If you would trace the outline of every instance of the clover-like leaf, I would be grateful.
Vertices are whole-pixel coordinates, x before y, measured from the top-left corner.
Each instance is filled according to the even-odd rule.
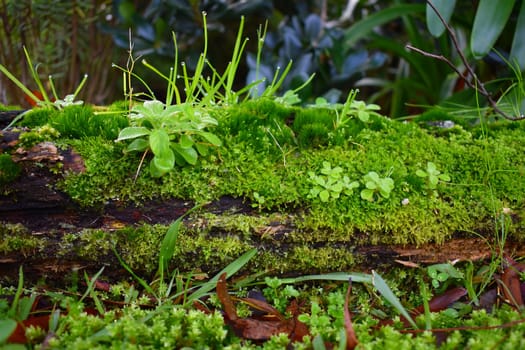
[[[423,178],[428,176],[428,173],[420,169],[418,169],[416,170],[416,174],[418,177],[422,177]]]
[[[364,110],[359,110],[358,113],[358,118],[363,122],[368,122],[370,117],[370,113]]]
[[[368,189],[363,189],[360,194],[362,199],[369,201],[373,201],[374,190],[370,189],[366,188]]]
[[[328,202],[330,197],[330,193],[326,190],[321,190],[323,191],[319,192],[319,196],[322,202]]]
[[[447,182],[451,181],[451,177],[447,174],[440,174],[439,177],[440,180],[446,182]]]

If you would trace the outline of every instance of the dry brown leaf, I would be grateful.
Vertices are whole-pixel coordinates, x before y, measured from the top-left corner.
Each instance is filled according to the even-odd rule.
[[[274,335],[282,333],[287,334],[292,341],[302,340],[303,336],[308,334],[307,327],[296,319],[299,313],[297,305],[293,302],[289,307],[289,310],[294,317],[287,319],[269,304],[259,300],[247,298],[240,301],[246,302],[258,310],[265,311],[270,317],[267,319],[241,318],[238,317],[235,306],[232,299],[227,290],[226,281],[226,273],[222,273],[217,283],[217,295],[223,307],[225,320],[233,329],[238,336],[255,341],[262,341],[267,340]]]
[[[358,345],[358,341],[354,330],[349,309],[349,301],[351,290],[352,284],[350,279],[345,299],[344,308],[344,317],[346,336],[346,350],[354,350],[357,345]]]

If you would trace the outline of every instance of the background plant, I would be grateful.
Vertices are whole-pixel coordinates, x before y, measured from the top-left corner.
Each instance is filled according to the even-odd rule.
[[[99,30],[98,25],[105,22],[111,14],[111,2],[103,0],[83,2],[57,2],[46,0],[38,1],[3,1],[0,5],[0,16],[3,24],[0,28],[0,62],[27,87],[32,91],[39,88],[34,83],[32,75],[25,63],[23,46],[30,52],[34,62],[39,66],[38,75],[42,80],[52,73],[57,91],[72,93],[79,84],[86,73],[89,77],[89,82],[80,95],[80,99],[99,104],[114,98],[115,87],[112,83],[117,76],[110,71],[114,52],[109,38]],[[0,101],[6,103],[26,105],[25,95],[19,92],[5,76],[0,75]],[[49,86],[45,86],[47,92],[51,93]]]

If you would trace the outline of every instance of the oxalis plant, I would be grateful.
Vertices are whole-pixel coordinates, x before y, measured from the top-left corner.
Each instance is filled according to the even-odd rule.
[[[321,176],[312,171],[308,172],[309,180],[313,185],[308,195],[308,198],[314,198],[319,197],[322,202],[328,202],[332,199],[336,199],[343,195],[351,195],[355,188],[359,187],[359,183],[356,181],[350,181],[349,177],[343,174],[343,169],[338,166],[332,168],[331,164],[324,160],[321,172]]]
[[[377,172],[371,171],[362,178],[366,188],[361,191],[361,198],[369,201],[373,201],[376,194],[384,198],[389,198],[390,194],[394,187],[394,180],[387,176],[383,178],[379,176]]]
[[[336,119],[334,123],[334,129],[342,128],[349,123],[352,118],[356,117],[361,121],[365,123],[369,122],[370,116],[373,115],[379,115],[376,111],[380,110],[380,106],[373,104],[367,104],[363,101],[355,100],[359,91],[357,88],[350,91],[344,104],[328,102],[324,97],[317,97],[314,105],[310,105],[310,107],[319,108],[325,108],[334,110],[336,113]]]
[[[434,195],[438,196],[436,190],[438,184],[441,182],[449,182],[451,179],[449,175],[444,173],[441,173],[433,162],[427,162],[427,166],[425,170],[419,169],[416,172],[416,176],[426,179],[426,185],[429,190],[434,190]]]

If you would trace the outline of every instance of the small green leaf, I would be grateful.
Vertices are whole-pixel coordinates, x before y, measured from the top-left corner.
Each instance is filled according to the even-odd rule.
[[[322,202],[327,202],[329,201],[330,195],[328,191],[326,190],[322,190],[319,194],[319,196]]]
[[[317,97],[315,100],[315,105],[319,107],[325,107],[329,105],[327,99],[323,97]]]
[[[151,132],[149,139],[150,148],[155,155],[163,157],[170,149],[170,141],[168,133],[162,129],[156,129]]]
[[[449,175],[447,174],[440,174],[439,177],[440,180],[446,182],[452,181],[451,180],[451,179]]]
[[[146,101],[141,105],[137,105],[132,108],[132,111],[140,113],[144,115],[157,116],[161,115],[164,112],[165,106],[161,101],[155,100],[151,100],[153,101]]]
[[[144,136],[150,134],[150,130],[148,128],[142,127],[126,127],[120,131],[119,135],[116,141],[118,141],[135,138],[142,136]]]
[[[363,189],[360,194],[362,199],[369,201],[373,201],[373,197],[374,191],[370,189]]]
[[[358,118],[363,122],[368,122],[369,120],[370,115],[369,112],[363,110],[359,110],[358,113]]]
[[[434,189],[436,188],[439,181],[438,177],[434,175],[430,175],[428,180],[429,184],[429,188]]]
[[[152,160],[151,162],[156,169],[163,174],[168,172],[172,169],[174,168],[175,160],[174,154],[170,149],[169,152],[166,152],[163,157],[155,156]]]
[[[378,174],[376,172],[372,171],[373,172],[369,172],[366,176],[365,174],[365,181],[379,182],[380,178]]]
[[[7,340],[10,336],[15,330],[17,326],[17,322],[15,320],[9,319],[1,319],[0,322],[0,344],[2,344],[7,341]]]
[[[440,173],[437,169],[435,164],[432,162],[428,162],[427,165],[427,172],[430,174],[436,174],[436,175]]]
[[[141,152],[144,151],[149,148],[149,143],[146,139],[142,138],[137,138],[130,143],[127,148],[127,151],[137,151]]]
[[[332,191],[338,193],[342,192],[343,188],[343,184],[340,182],[338,182],[334,184],[330,187],[331,192]]]
[[[207,156],[209,152],[209,146],[201,143],[196,143],[195,146],[199,155],[203,156]]]
[[[378,189],[377,188],[377,183],[373,181],[369,181],[365,183],[366,188],[372,190]]]
[[[202,131],[198,133],[201,136],[207,141],[213,145],[219,147],[223,144],[222,143],[220,139],[214,134],[209,132],[204,132]]]
[[[416,174],[418,177],[422,177],[423,178],[428,176],[427,172],[424,171],[420,169],[418,169],[417,171],[416,169]]]
[[[180,147],[185,148],[189,148],[193,146],[194,142],[192,138],[188,135],[186,134],[182,134],[179,140],[179,143]]]
[[[179,146],[181,145],[176,144],[172,144],[173,148],[187,163],[191,165],[195,165],[197,162],[198,158],[198,154],[196,150],[192,147],[188,148],[183,148]]]

